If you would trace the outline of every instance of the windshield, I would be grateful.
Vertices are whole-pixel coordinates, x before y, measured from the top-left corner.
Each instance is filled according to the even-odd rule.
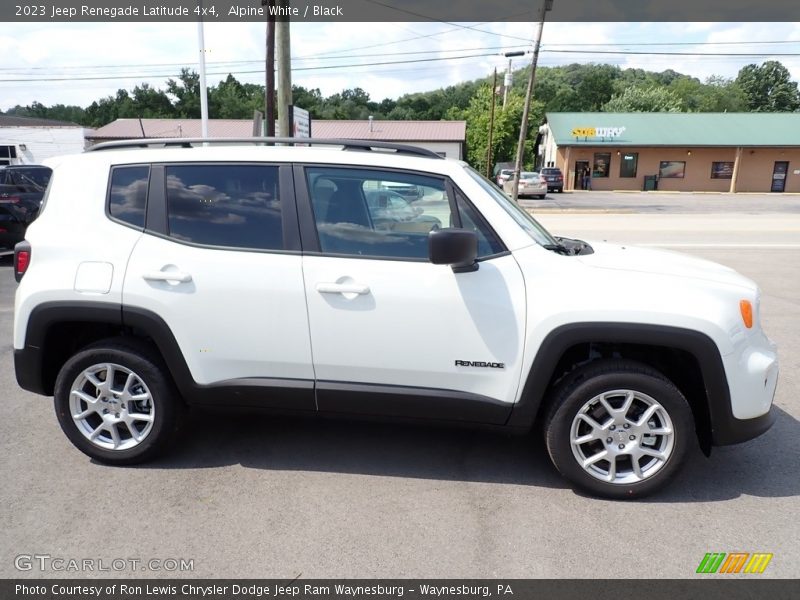
[[[529,236],[538,244],[543,246],[558,245],[558,243],[548,231],[541,225],[526,211],[520,207],[494,185],[486,179],[479,173],[470,167],[465,165],[464,167],[468,174],[502,207]]]

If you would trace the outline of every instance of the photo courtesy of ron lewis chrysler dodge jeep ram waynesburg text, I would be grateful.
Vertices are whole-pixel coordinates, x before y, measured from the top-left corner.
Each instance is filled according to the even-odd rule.
[[[303,140],[305,147],[274,146],[252,139],[235,141],[165,140],[113,142],[47,163],[55,169],[40,213],[15,251],[16,291],[14,333],[16,378],[24,389],[53,398],[61,429],[78,449],[100,462],[122,465],[153,459],[171,441],[187,406],[256,407],[291,413],[448,422],[522,432],[540,427],[555,468],[575,486],[596,495],[613,498],[639,497],[664,487],[695,442],[704,450],[752,439],[771,427],[778,368],[776,349],[761,329],[758,286],[729,268],[680,254],[554,237],[489,181],[465,164],[419,148],[363,141]],[[397,189],[417,189],[413,203],[398,197]]]

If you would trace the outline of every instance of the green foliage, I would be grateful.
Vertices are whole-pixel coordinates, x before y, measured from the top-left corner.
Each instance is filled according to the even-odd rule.
[[[446,113],[446,118],[467,120],[467,162],[481,172],[485,174],[487,164],[489,128],[491,117],[491,85],[485,85],[478,88],[466,109],[453,108]],[[502,99],[498,99],[495,109],[492,150],[492,163],[514,160],[518,142],[524,104],[524,96],[512,90],[505,109],[502,108]],[[531,107],[528,123],[528,132],[523,163],[529,165],[534,161],[533,148],[539,124],[544,116],[544,105],[540,102],[534,102]]]
[[[750,64],[741,69],[736,79],[736,83],[742,91],[746,100],[747,109],[751,111],[776,112],[794,111],[800,109],[800,95],[797,82],[791,81],[789,70],[778,61],[767,61],[760,65]]]
[[[612,97],[603,107],[604,112],[680,112],[684,110],[684,104],[680,97],[670,89],[663,87],[630,87],[620,94]]]
[[[62,104],[58,104],[48,107],[38,102],[34,101],[31,105],[24,107],[18,105],[1,114],[12,116],[41,118],[81,124],[85,117],[85,110],[78,106],[66,106]]]
[[[692,112],[779,111],[800,110],[800,94],[787,69],[778,61],[768,61],[760,66],[752,65],[743,68],[735,80],[714,76],[704,82],[669,69],[661,73],[601,64],[575,64],[537,69],[531,128],[539,124],[545,112],[622,111],[688,111]],[[309,111],[313,119],[365,119],[432,120],[464,118],[469,121],[468,135],[478,136],[469,142],[470,161],[477,165],[478,152],[485,152],[487,140],[471,129],[488,130],[488,123],[479,124],[479,116],[484,106],[487,115],[491,78],[486,77],[429,92],[404,95],[396,99],[373,100],[366,91],[357,87],[324,97],[318,88],[293,87],[294,104]],[[5,114],[68,121],[98,128],[118,118],[200,118],[199,75],[190,69],[182,69],[178,77],[167,81],[164,90],[143,83],[130,91],[121,89],[114,95],[99,99],[87,107],[56,105],[47,107],[38,102],[9,109]],[[264,86],[239,82],[232,74],[208,90],[210,118],[251,119],[255,110],[264,110]],[[513,157],[520,116],[511,117],[520,106],[507,107],[508,117],[498,112],[495,150],[499,161]],[[525,92],[530,65],[514,72],[510,104],[520,102]]]

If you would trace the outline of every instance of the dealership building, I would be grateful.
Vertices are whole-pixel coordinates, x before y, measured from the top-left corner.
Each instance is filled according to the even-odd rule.
[[[732,192],[800,192],[800,113],[599,113],[547,113],[545,125],[540,128],[537,165],[559,167],[564,174],[566,190],[644,190]]]

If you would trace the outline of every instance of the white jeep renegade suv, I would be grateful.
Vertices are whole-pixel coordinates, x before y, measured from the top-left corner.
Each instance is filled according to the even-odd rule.
[[[256,407],[301,414],[383,417],[462,423],[523,432],[541,424],[554,466],[573,484],[596,495],[617,498],[641,496],[660,488],[678,469],[693,439],[704,449],[751,439],[770,428],[778,371],[777,352],[760,327],[757,285],[728,268],[677,254],[553,237],[492,184],[466,165],[417,148],[368,142],[303,140],[307,147],[274,146],[257,139],[224,144],[197,140],[137,141],[99,145],[88,152],[51,161],[55,170],[41,214],[16,249],[15,362],[17,380],[24,389],[55,398],[56,414],[65,433],[79,450],[106,464],[130,464],[154,458],[173,436],[185,406]],[[397,189],[419,190],[411,203]]]

